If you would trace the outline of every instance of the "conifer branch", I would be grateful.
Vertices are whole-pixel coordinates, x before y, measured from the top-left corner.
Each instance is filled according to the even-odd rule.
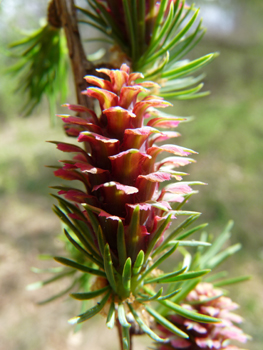
[[[89,108],[92,108],[93,104],[92,100],[88,98],[80,92],[86,89],[87,85],[86,81],[82,78],[86,75],[93,69],[93,64],[87,60],[81,40],[77,21],[74,0],[54,0],[56,5],[57,12],[61,20],[62,26],[64,30],[67,41],[68,51],[75,83],[77,99],[78,104],[84,105]]]

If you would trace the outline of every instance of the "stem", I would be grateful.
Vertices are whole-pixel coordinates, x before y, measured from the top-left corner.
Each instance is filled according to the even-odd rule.
[[[122,334],[122,328],[120,324],[118,319],[116,319],[116,324],[118,332],[119,343],[120,345],[120,349],[123,350]]]
[[[134,333],[130,332],[130,350],[132,350],[133,346],[133,341],[132,343],[133,337],[132,339],[133,334]]]
[[[124,350],[123,346],[122,335],[122,326],[121,326],[119,321],[117,317],[116,322],[116,326],[118,331],[118,335],[120,347],[121,350]],[[133,332],[130,331],[130,343],[129,350],[132,350],[132,338]]]
[[[61,20],[62,26],[66,35],[67,43],[72,70],[74,78],[77,98],[77,103],[89,108],[93,108],[93,101],[86,96],[81,93],[82,91],[86,89],[87,85],[86,81],[82,78],[86,75],[93,69],[92,63],[87,60],[81,41],[80,34],[78,29],[78,25],[74,0],[54,0],[57,10],[57,12]]]

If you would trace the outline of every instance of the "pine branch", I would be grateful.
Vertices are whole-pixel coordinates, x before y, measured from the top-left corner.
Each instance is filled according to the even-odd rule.
[[[82,78],[94,69],[92,63],[87,60],[81,41],[76,15],[74,0],[53,0],[55,2],[58,14],[61,20],[63,28],[65,32],[69,52],[69,56],[71,63],[75,84],[78,105],[79,104],[83,105],[89,108],[93,108],[93,102],[80,92],[86,89],[88,83]]]

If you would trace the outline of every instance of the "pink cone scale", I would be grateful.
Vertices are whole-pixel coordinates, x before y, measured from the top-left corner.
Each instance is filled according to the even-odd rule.
[[[222,291],[213,287],[213,285],[209,283],[200,283],[187,296],[182,306],[190,310],[198,312],[202,314],[216,317],[220,319],[221,323],[207,324],[195,322],[178,315],[170,315],[170,321],[189,335],[189,339],[183,339],[176,336],[162,326],[158,326],[165,338],[171,338],[168,344],[162,345],[157,349],[161,350],[177,350],[181,349],[188,350],[245,350],[235,345],[230,345],[231,341],[238,341],[244,344],[249,338],[236,324],[242,323],[242,318],[238,315],[232,312],[234,310],[238,308],[238,305],[229,298],[224,296]]]
[[[164,114],[158,114],[158,108],[164,108],[172,105],[159,97],[151,95],[146,88],[153,88],[157,85],[152,82],[136,83],[135,79],[142,78],[142,73],[130,73],[129,67],[123,64],[119,70],[99,69],[99,73],[103,73],[109,78],[107,80],[93,76],[85,76],[86,81],[92,86],[83,91],[88,97],[96,99],[100,107],[100,113],[95,113],[85,107],[77,105],[65,105],[72,111],[77,112],[79,116],[61,115],[62,119],[65,123],[65,130],[68,135],[76,137],[79,145],[60,142],[55,142],[58,149],[64,152],[74,154],[70,160],[60,161],[65,164],[58,168],[54,173],[57,177],[67,180],[78,180],[83,187],[59,186],[59,194],[73,205],[68,217],[77,221],[82,227],[86,225],[89,235],[89,243],[94,251],[103,258],[103,253],[99,246],[98,228],[102,233],[102,242],[109,245],[113,266],[118,271],[122,271],[123,263],[120,258],[121,253],[118,248],[118,229],[123,228],[126,257],[130,257],[133,265],[140,250],[146,252],[152,242],[156,240],[152,250],[162,241],[165,230],[169,227],[170,221],[176,217],[172,204],[182,202],[186,196],[194,192],[188,183],[178,182],[185,173],[178,173],[177,168],[188,164],[194,161],[186,156],[196,152],[189,149],[171,144],[159,144],[157,143],[177,137],[178,133],[170,130],[178,125],[183,119]],[[159,229],[166,220],[167,224],[160,236],[156,237]],[[167,157],[160,161],[158,155]]]

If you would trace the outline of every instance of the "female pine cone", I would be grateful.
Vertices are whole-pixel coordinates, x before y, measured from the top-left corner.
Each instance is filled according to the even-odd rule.
[[[155,245],[151,245],[155,238],[159,228],[169,218],[174,219],[171,203],[183,201],[185,195],[193,192],[188,183],[179,182],[183,174],[173,169],[187,164],[194,160],[185,157],[194,151],[172,144],[163,144],[157,147],[156,143],[179,136],[178,132],[170,131],[160,131],[156,128],[173,128],[186,119],[159,112],[156,108],[163,108],[171,105],[160,97],[152,96],[146,88],[153,88],[157,84],[142,80],[143,76],[139,73],[130,73],[128,65],[123,64],[119,70],[99,69],[98,72],[106,74],[110,80],[106,80],[93,76],[85,76],[86,81],[92,86],[82,93],[97,100],[101,111],[98,116],[94,111],[78,105],[67,105],[69,109],[78,112],[79,116],[61,116],[65,124],[66,133],[70,136],[77,137],[78,141],[83,144],[83,148],[72,144],[56,142],[58,148],[62,151],[76,153],[72,160],[63,161],[64,165],[55,171],[55,175],[66,180],[79,180],[83,185],[83,189],[68,187],[59,187],[59,195],[64,195],[66,199],[75,203],[76,207],[81,210],[81,216],[74,213],[69,213],[69,217],[80,221],[86,225],[89,231],[89,240],[93,242],[93,248],[100,255],[97,233],[94,229],[93,221],[87,211],[91,212],[97,221],[102,232],[103,242],[109,244],[114,267],[119,270],[122,265],[118,249],[117,234],[119,225],[123,225],[124,237],[126,250],[125,255],[134,262],[140,250],[154,249]],[[158,162],[156,158],[161,152],[167,152],[171,155]],[[172,179],[179,180],[174,183],[166,185],[160,191],[159,184]],[[142,79],[140,83],[136,83],[136,79]],[[161,235],[157,241],[161,242]]]
[[[235,310],[239,306],[229,298],[222,295],[222,291],[214,288],[212,284],[206,283],[199,283],[194,290],[191,291],[186,298],[182,306],[192,311],[195,311],[201,314],[216,317],[220,319],[221,323],[207,324],[194,322],[178,315],[171,315],[170,320],[179,328],[184,331],[189,335],[189,339],[183,339],[176,336],[162,326],[158,326],[165,338],[170,338],[169,344],[164,345],[160,345],[159,350],[176,350],[180,349],[189,350],[245,350],[231,344],[232,341],[238,341],[244,343],[248,340],[249,336],[243,333],[241,329],[234,324],[242,323],[242,318],[231,311]]]

